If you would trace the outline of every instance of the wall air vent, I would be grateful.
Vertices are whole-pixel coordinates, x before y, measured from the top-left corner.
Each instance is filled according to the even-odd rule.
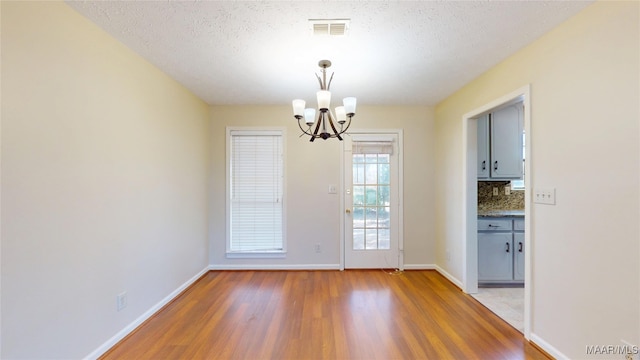
[[[342,36],[347,34],[349,27],[350,19],[309,19],[310,28],[313,35],[319,35]]]

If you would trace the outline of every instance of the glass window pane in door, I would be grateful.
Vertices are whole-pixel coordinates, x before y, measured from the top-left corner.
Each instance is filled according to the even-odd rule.
[[[358,206],[359,207],[354,207],[353,212],[353,228],[356,229],[361,229],[365,227],[365,216],[364,209],[366,208],[362,207]]]
[[[367,153],[369,154],[353,154],[353,250],[369,250],[390,249],[390,218],[391,205],[390,196],[391,192],[390,185],[390,154]]]
[[[353,188],[353,205],[356,206],[361,206],[365,204],[365,187],[363,186],[354,185]]]
[[[365,176],[365,165],[363,164],[354,164],[353,167],[353,184],[364,184]]]
[[[373,185],[374,186],[366,186],[365,192],[366,190],[365,199],[365,205],[370,206],[375,206],[377,203],[377,186]]]
[[[367,229],[366,231],[365,229],[366,240],[365,245],[365,249],[378,249],[377,231],[373,229]]]
[[[378,179],[377,183],[380,184],[390,184],[390,172],[389,174],[390,169],[390,165],[388,164],[379,164],[378,167]]]
[[[365,181],[366,184],[376,184],[378,175],[377,174],[377,164],[365,164],[366,168]]]
[[[378,187],[377,196],[378,196],[377,203],[378,206],[389,206],[390,204],[390,186],[386,185],[383,185]]]
[[[380,230],[380,228],[389,229],[390,227],[390,208],[388,207],[380,207],[377,212],[377,216],[378,220],[377,222],[377,226]]]
[[[365,227],[374,229],[377,228],[377,208],[375,207],[368,207],[366,208],[365,209]]]
[[[353,249],[356,250],[361,250],[365,249],[364,234],[364,229],[355,229],[354,227],[353,232]]]
[[[378,248],[387,250],[390,249],[390,230],[388,229],[379,229],[378,232]]]

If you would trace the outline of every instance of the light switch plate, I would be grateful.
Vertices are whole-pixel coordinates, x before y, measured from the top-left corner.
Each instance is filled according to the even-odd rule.
[[[551,205],[555,205],[556,201],[555,196],[555,188],[536,188],[533,195],[534,197],[534,203]]]
[[[337,194],[337,186],[335,185],[329,185],[328,188],[328,193],[331,194]]]

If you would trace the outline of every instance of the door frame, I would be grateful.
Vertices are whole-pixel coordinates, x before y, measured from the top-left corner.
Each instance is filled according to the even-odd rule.
[[[404,271],[404,235],[404,229],[403,210],[404,206],[403,197],[403,129],[355,129],[350,131],[347,135],[356,134],[371,135],[388,134],[392,134],[397,136],[398,141],[396,149],[398,153],[398,205],[397,209],[398,213],[398,241],[399,263],[399,270]],[[344,168],[345,164],[345,143],[343,140],[341,143],[340,168],[340,195],[339,199],[340,223],[340,271],[345,271],[345,245],[346,241],[345,226],[345,197],[346,189]]]
[[[525,147],[525,271],[524,298],[524,336],[528,341],[531,330],[531,296],[532,292],[531,253],[533,234],[531,224],[531,193],[533,186],[531,168],[532,161],[531,152],[532,139],[531,132],[531,116],[530,83],[463,115],[462,119],[463,139],[463,176],[462,219],[465,230],[462,234],[463,277],[462,282],[464,293],[478,293],[478,274],[477,221],[477,125],[476,118],[487,113],[496,108],[522,100],[524,106],[524,127],[526,136]]]

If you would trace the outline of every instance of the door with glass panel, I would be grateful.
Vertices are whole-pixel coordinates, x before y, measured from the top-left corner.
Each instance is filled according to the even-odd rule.
[[[345,225],[345,268],[380,268],[391,269],[400,267],[398,235],[399,222],[398,167],[398,134],[353,134],[345,139],[344,163],[345,167],[345,217],[344,221]]]

